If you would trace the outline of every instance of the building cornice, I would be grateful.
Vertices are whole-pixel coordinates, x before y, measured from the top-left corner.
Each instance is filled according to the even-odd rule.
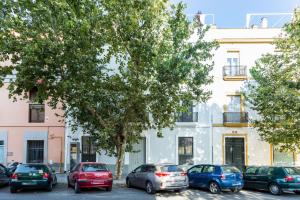
[[[269,44],[273,43],[276,39],[277,38],[223,38],[215,40],[220,44],[231,44],[235,43],[248,44]]]

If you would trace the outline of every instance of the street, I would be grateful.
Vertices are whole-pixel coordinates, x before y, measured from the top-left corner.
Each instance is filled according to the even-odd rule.
[[[256,191],[242,190],[239,194],[234,194],[230,192],[223,192],[219,195],[214,195],[209,193],[208,191],[195,189],[190,189],[180,192],[182,193],[166,192],[160,192],[154,195],[149,195],[142,190],[122,187],[120,186],[114,186],[112,192],[107,192],[103,190],[94,189],[92,190],[85,190],[79,194],[75,194],[73,189],[67,188],[66,184],[59,183],[52,192],[49,192],[41,190],[24,190],[14,194],[9,193],[9,187],[0,187],[0,199],[3,200],[89,200],[97,199],[99,200],[103,199],[116,200],[124,199],[133,200],[185,200],[193,199],[200,200],[212,199],[217,200],[226,200],[230,199],[237,200],[250,200],[254,199],[265,200],[274,200],[278,199],[282,200],[289,199],[293,200],[299,198],[299,195],[294,194],[290,193],[286,193],[280,196],[274,196],[266,192]]]

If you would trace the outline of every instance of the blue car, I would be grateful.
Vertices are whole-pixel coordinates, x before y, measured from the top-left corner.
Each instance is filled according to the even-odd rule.
[[[233,192],[238,192],[242,189],[244,185],[243,176],[240,170],[233,166],[225,165],[197,165],[190,168],[187,172],[187,173],[189,180],[189,186],[192,187],[206,188],[210,190],[211,193],[215,194],[219,193],[223,190],[225,189],[229,189]]]

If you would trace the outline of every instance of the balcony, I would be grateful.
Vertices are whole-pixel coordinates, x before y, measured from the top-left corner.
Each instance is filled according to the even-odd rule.
[[[198,112],[189,112],[185,113],[178,113],[177,117],[176,122],[198,122]]]
[[[238,66],[224,66],[223,69],[223,79],[226,80],[230,80],[237,81],[246,80],[247,78],[247,66],[244,66],[240,65]]]
[[[224,112],[223,115],[223,124],[224,126],[241,127],[247,127],[248,125],[248,112]]]

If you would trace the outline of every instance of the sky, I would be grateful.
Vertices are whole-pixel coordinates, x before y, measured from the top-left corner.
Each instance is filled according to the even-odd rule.
[[[196,12],[200,11],[204,13],[214,14],[215,22],[216,26],[220,28],[241,28],[245,27],[246,21],[246,13],[292,13],[295,7],[300,6],[300,0],[171,0],[172,3],[177,3],[181,1],[187,5],[186,14],[191,18]],[[270,26],[279,26],[290,19],[289,16],[257,16],[252,18],[251,24],[256,24],[260,21],[261,17],[268,17]],[[208,24],[213,18],[207,18]],[[281,17],[284,18],[280,21]]]

